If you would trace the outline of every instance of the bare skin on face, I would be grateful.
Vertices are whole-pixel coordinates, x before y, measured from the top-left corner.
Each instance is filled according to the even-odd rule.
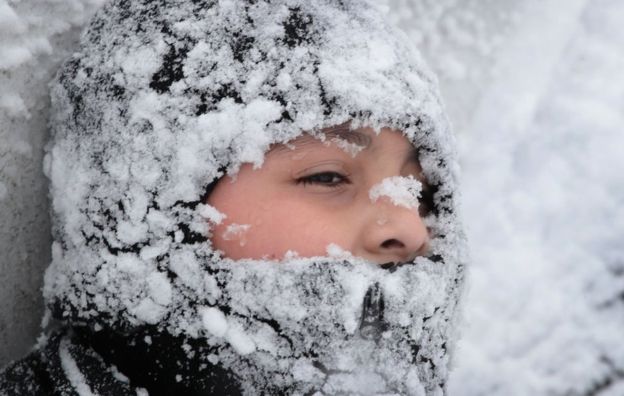
[[[422,219],[428,209],[422,202],[419,208],[410,208],[394,204],[386,197],[372,201],[368,192],[386,178],[397,176],[414,177],[420,180],[426,188],[416,150],[400,131],[384,129],[378,134],[368,128],[353,130],[338,127],[325,132],[325,142],[306,134],[285,145],[277,145],[268,152],[261,168],[255,170],[251,164],[243,164],[235,178],[228,176],[220,180],[208,199],[208,203],[227,216],[220,224],[212,226],[212,245],[230,259],[281,259],[290,250],[302,257],[326,256],[328,245],[335,244],[357,256],[376,263],[403,262],[428,253],[429,233]]]

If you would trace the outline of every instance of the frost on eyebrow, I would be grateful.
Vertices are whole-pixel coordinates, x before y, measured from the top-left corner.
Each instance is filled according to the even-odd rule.
[[[328,146],[333,143],[339,148],[354,157],[362,150],[370,146],[372,139],[370,136],[357,130],[352,130],[345,126],[339,126],[325,129],[317,133],[311,134],[307,133],[295,139],[285,143],[275,144],[269,149],[269,152],[292,151],[306,146],[312,144],[321,144]]]
[[[366,146],[351,142],[342,138],[333,138],[329,140],[352,157],[355,158],[357,154],[361,151],[366,148]]]
[[[419,200],[422,190],[422,183],[411,175],[406,177],[402,176],[397,176],[385,178],[379,183],[372,187],[369,192],[369,197],[373,203],[384,196],[388,197],[394,205],[401,206],[410,209],[417,209],[419,205]]]
[[[323,132],[316,137],[327,145],[332,143],[353,157],[354,157],[362,150],[370,146],[372,139],[370,136],[357,130],[348,129],[350,128],[345,125],[335,127],[323,130]]]

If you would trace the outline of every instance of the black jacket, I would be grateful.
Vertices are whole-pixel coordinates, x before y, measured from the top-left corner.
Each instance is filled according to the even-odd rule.
[[[53,335],[40,347],[21,360],[13,362],[0,373],[0,395],[5,396],[52,396],[88,394],[111,395],[119,396],[140,394],[130,385],[128,380],[118,373],[114,367],[107,365],[93,349],[76,341],[70,331],[62,331]]]
[[[102,396],[183,395],[193,396],[216,395],[239,395],[240,391],[233,375],[217,366],[207,367],[193,364],[193,359],[176,355],[180,352],[179,344],[189,340],[180,340],[148,330],[158,348],[145,348],[146,344],[135,342],[138,337],[146,338],[146,331],[136,334],[130,338],[104,332],[92,333],[79,328],[62,330],[53,334],[40,346],[23,359],[10,364],[0,372],[0,396],[41,396],[98,395]],[[179,361],[186,361],[185,365],[178,365]]]

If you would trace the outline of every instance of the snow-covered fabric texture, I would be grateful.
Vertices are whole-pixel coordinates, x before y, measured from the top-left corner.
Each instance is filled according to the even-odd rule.
[[[110,396],[131,396],[144,394],[145,390],[129,384],[129,380],[117,371],[115,367],[106,364],[96,352],[70,332],[61,330],[52,334],[24,359],[12,363],[0,371],[0,396],[31,396],[72,395],[89,396],[93,395]]]
[[[45,165],[51,184],[54,245],[52,263],[46,273],[44,295],[56,316],[72,324],[123,332],[149,324],[169,333],[203,339],[214,350],[204,358],[235,373],[246,394],[287,390],[293,392],[443,394],[454,342],[465,259],[463,232],[457,220],[455,145],[439,98],[435,79],[402,34],[388,27],[372,1],[185,1],[112,1],[97,13],[81,40],[81,48],[64,64],[52,89],[53,113]],[[215,212],[204,203],[213,182],[247,162],[260,166],[271,143],[286,143],[305,132],[320,135],[322,129],[350,122],[351,127],[398,128],[419,150],[424,175],[433,187],[435,207],[427,221],[431,231],[431,255],[388,270],[343,253],[315,258],[286,258],[281,261],[232,261],[224,258],[209,244],[210,226],[204,215]]]

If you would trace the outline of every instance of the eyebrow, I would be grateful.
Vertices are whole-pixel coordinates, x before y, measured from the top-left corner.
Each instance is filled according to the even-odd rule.
[[[336,139],[340,139],[350,143],[355,144],[364,148],[368,148],[372,142],[372,138],[368,135],[357,130],[352,130],[345,124],[323,129],[320,134],[314,135],[306,133],[295,139],[300,147],[311,144],[322,144],[328,140]],[[429,184],[423,173],[420,161],[420,150],[413,145],[406,158],[406,162],[416,163],[420,169],[419,176],[425,188],[429,188]],[[293,147],[288,143],[283,144],[274,144],[269,150],[269,152],[279,152],[290,151]]]
[[[369,147],[372,141],[371,137],[359,131],[350,129],[346,126],[338,126],[336,127],[323,129],[318,135],[304,134],[296,139],[298,146],[302,146],[310,144],[321,144],[329,140],[335,139],[339,139],[365,148]],[[278,152],[292,149],[292,146],[287,143],[285,144],[276,144],[268,150],[270,152]]]

